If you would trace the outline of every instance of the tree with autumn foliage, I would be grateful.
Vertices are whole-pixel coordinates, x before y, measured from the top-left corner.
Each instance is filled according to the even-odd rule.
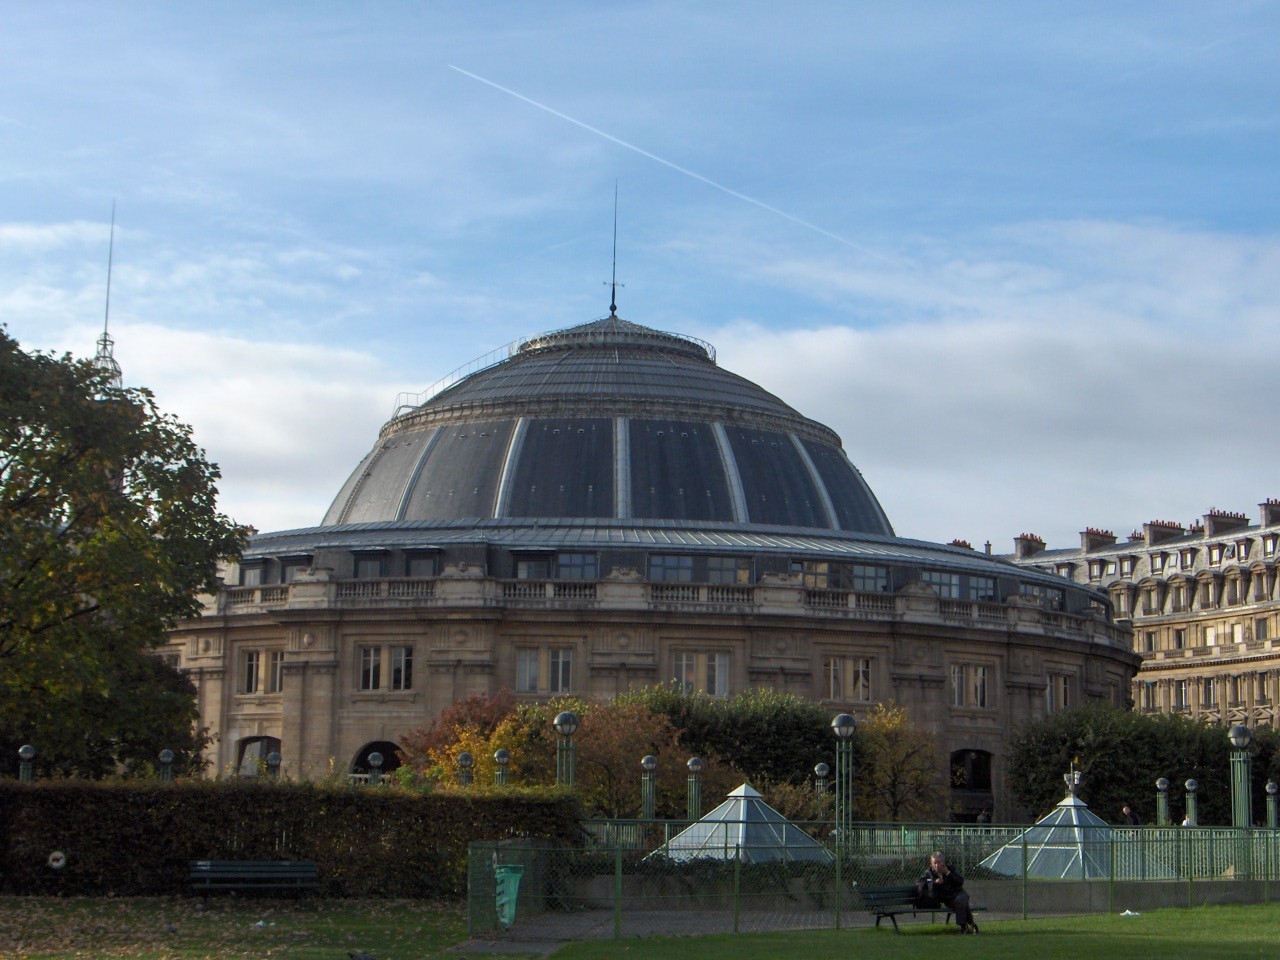
[[[109,374],[88,361],[26,352],[0,327],[0,753],[9,758],[24,741],[37,746],[37,764],[66,773],[104,774],[124,765],[154,762],[157,738],[178,752],[178,769],[193,762],[202,740],[191,732],[196,715],[193,690],[172,672],[143,661],[178,621],[200,614],[199,594],[217,590],[217,561],[237,556],[248,532],[217,511],[217,469],[192,440],[190,428],[160,411],[148,390],[117,387]]]
[[[515,786],[549,786],[555,784],[557,736],[552,725],[556,714],[568,709],[581,719],[573,740],[575,752],[575,791],[591,815],[621,818],[640,816],[641,758],[652,753],[656,758],[657,816],[682,819],[686,811],[689,750],[681,743],[680,732],[667,716],[639,704],[617,701],[602,703],[564,697],[545,702],[516,704],[506,691],[492,698],[471,698],[445,712],[432,726],[410,734],[400,741],[408,765],[450,783],[458,783],[457,755],[465,750],[474,757],[473,783],[480,786],[496,783],[495,753],[499,748],[509,751],[508,784]],[[708,810],[745,779],[738,769],[713,754],[702,756],[705,764],[702,775],[704,805]]]
[[[859,820],[903,822],[945,819],[948,788],[942,777],[942,768],[936,747],[936,739],[931,732],[912,723],[907,709],[890,702],[877,704],[858,729],[862,752],[855,767],[854,798],[855,814]]]

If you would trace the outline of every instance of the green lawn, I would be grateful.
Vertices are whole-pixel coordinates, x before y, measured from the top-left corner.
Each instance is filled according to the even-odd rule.
[[[624,942],[575,943],[556,952],[556,960],[593,960],[624,955],[630,960],[819,960],[895,960],[937,955],[942,960],[1027,960],[1247,960],[1280,957],[1280,903],[1256,906],[1230,906],[1164,910],[1130,917],[1111,914],[1043,920],[1011,920],[983,922],[981,935],[965,936],[955,933],[952,925],[904,923],[901,935],[887,928],[841,932],[829,931],[693,938],[657,938]]]
[[[290,960],[344,960],[348,951],[368,951],[381,960],[423,960],[445,956],[455,960],[471,960],[484,954],[447,950],[466,939],[462,907],[403,901],[260,901],[231,898],[212,899],[203,911],[194,899],[112,899],[0,898],[0,956],[8,960],[216,960],[283,958]],[[731,936],[658,938],[574,943],[559,949],[555,960],[592,960],[626,955],[630,960],[832,960],[897,960],[945,951],[945,960],[1025,960],[1247,960],[1280,956],[1280,904],[1163,910],[1134,917],[1107,915],[1028,921],[988,921],[979,936],[961,936],[941,924],[905,924],[899,936],[891,928]],[[519,954],[502,953],[498,960],[511,960]]]
[[[287,958],[291,960],[345,960],[348,951],[369,951],[381,960],[415,960],[438,956],[443,949],[466,939],[465,918],[461,905],[436,905],[405,901],[373,900],[364,901],[332,900],[273,901],[227,897],[211,899],[203,911],[195,899],[137,898],[70,898],[0,897],[0,956],[7,960],[77,960],[125,958],[132,960],[228,960],[235,958]]]

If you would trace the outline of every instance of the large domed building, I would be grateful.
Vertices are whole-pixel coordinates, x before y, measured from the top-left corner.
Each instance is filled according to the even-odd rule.
[[[956,786],[952,807],[963,815],[998,806],[1001,756],[1015,725],[1090,697],[1123,704],[1138,663],[1128,629],[1112,622],[1109,598],[1085,586],[967,548],[900,539],[835,434],[750,381],[718,367],[711,345],[611,316],[526,340],[394,415],[315,528],[256,535],[201,619],[174,632],[169,652],[197,683],[202,721],[217,735],[215,764],[249,771],[272,750],[294,772],[317,772],[334,761],[353,772],[458,698],[509,688],[529,700],[566,693],[605,699],[631,687],[673,681],[715,697],[758,687],[793,692],[857,714],[892,699],[935,732]]]

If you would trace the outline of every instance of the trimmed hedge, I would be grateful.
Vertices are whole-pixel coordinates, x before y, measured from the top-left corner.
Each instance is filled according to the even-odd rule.
[[[150,781],[107,783],[75,780],[26,783],[0,780],[0,893],[28,895],[170,895],[186,892],[189,859],[294,859],[315,861],[328,895],[455,898],[465,893],[467,843],[525,836],[577,842],[581,809],[573,797],[553,790],[444,791],[422,794],[393,789],[353,788],[285,781],[241,780],[163,784]],[[50,867],[50,855],[56,851],[65,855],[65,867]]]

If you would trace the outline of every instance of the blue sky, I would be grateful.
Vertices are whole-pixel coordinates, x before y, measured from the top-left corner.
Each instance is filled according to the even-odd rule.
[[[1148,519],[1191,520],[1212,507],[1247,511],[1280,492],[1280,447],[1269,424],[1280,335],[1280,4],[1276,3],[905,3],[439,3],[0,4],[0,321],[28,348],[90,354],[102,323],[111,202],[118,204],[110,325],[128,384],[150,386],[223,467],[223,508],[263,530],[315,524],[404,391],[416,391],[514,339],[606,315],[616,186],[620,316],[712,341],[724,367],[756,380],[807,415],[836,428],[901,535],[1009,546],[1021,531],[1067,547],[1086,525],[1126,532]]]

